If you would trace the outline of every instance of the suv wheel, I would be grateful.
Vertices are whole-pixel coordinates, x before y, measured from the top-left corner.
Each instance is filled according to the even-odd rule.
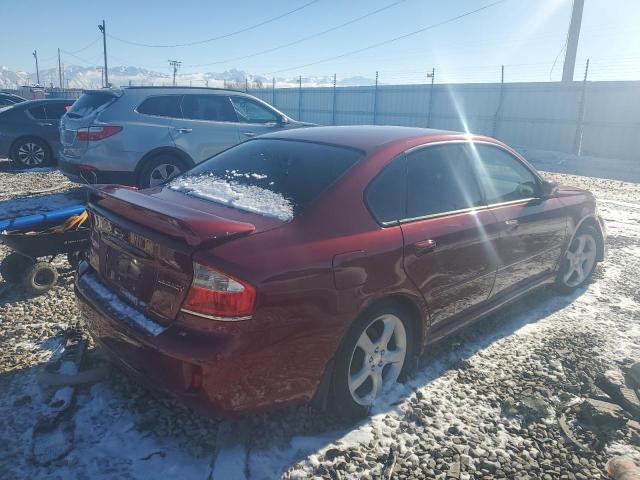
[[[13,147],[11,153],[11,158],[19,165],[24,168],[30,168],[46,166],[51,162],[51,154],[48,145],[44,142],[38,139],[29,137],[19,140]]]
[[[571,242],[562,260],[561,266],[556,279],[556,287],[562,292],[566,293],[570,292],[586,283],[592,275],[597,263],[597,257],[598,243],[597,234],[593,227],[582,227],[577,232]]]
[[[330,406],[343,419],[353,420],[366,416],[377,398],[394,385],[408,370],[414,356],[414,337],[407,311],[392,305],[387,305],[375,309],[358,319],[347,334],[337,355],[333,373],[330,394]]]
[[[154,187],[162,184],[174,177],[185,171],[187,168],[183,161],[172,155],[162,154],[152,158],[142,170],[139,183],[140,188],[145,188]]]

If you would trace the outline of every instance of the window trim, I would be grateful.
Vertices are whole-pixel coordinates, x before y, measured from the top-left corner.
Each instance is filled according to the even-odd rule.
[[[491,204],[486,204],[479,206],[426,215],[418,217],[404,218],[389,222],[380,222],[373,213],[367,201],[366,193],[373,180],[393,161],[403,154],[406,163],[406,156],[415,151],[437,146],[451,144],[479,144],[488,145],[498,149],[502,150],[511,156],[533,175],[539,188],[542,183],[542,177],[521,159],[502,146],[493,142],[484,140],[445,140],[418,145],[410,148],[402,152],[389,161],[369,182],[363,193],[363,200],[374,221],[383,228],[411,223],[423,220],[428,220],[441,217],[486,210],[487,209],[523,203],[527,203],[536,200],[540,200],[541,197],[533,197]],[[486,202],[484,192],[476,177],[474,175],[474,181],[477,185],[484,201]],[[407,181],[406,172],[405,173],[405,181]],[[409,201],[407,197],[405,204]],[[405,191],[409,194],[405,187]]]

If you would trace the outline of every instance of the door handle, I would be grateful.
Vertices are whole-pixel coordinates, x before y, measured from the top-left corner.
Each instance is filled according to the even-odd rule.
[[[416,250],[416,255],[419,256],[426,254],[433,251],[437,246],[436,241],[431,239],[427,239],[415,243],[414,246]]]
[[[42,126],[53,126],[53,123],[43,122],[39,122],[39,125]]]
[[[256,133],[254,132],[243,132],[243,136],[244,135],[248,137],[252,137],[256,135]]]
[[[190,128],[174,128],[175,131],[179,133],[185,134],[187,133],[191,133],[192,131],[192,129]]]
[[[508,232],[511,232],[515,230],[519,227],[519,221],[516,219],[505,220],[504,224],[506,228],[504,229]]]

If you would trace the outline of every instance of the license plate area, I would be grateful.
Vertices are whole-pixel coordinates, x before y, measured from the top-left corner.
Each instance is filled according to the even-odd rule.
[[[105,274],[106,280],[127,296],[131,296],[131,300],[148,304],[156,281],[156,268],[153,261],[134,257],[130,253],[119,250],[106,242]]]

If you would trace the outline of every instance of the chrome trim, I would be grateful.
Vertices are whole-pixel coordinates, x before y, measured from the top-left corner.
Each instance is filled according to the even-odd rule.
[[[187,313],[196,316],[213,320],[222,321],[227,321],[231,322],[248,320],[252,319],[252,315],[240,317],[223,317],[208,315],[196,312],[183,308],[181,308],[181,312]]]

